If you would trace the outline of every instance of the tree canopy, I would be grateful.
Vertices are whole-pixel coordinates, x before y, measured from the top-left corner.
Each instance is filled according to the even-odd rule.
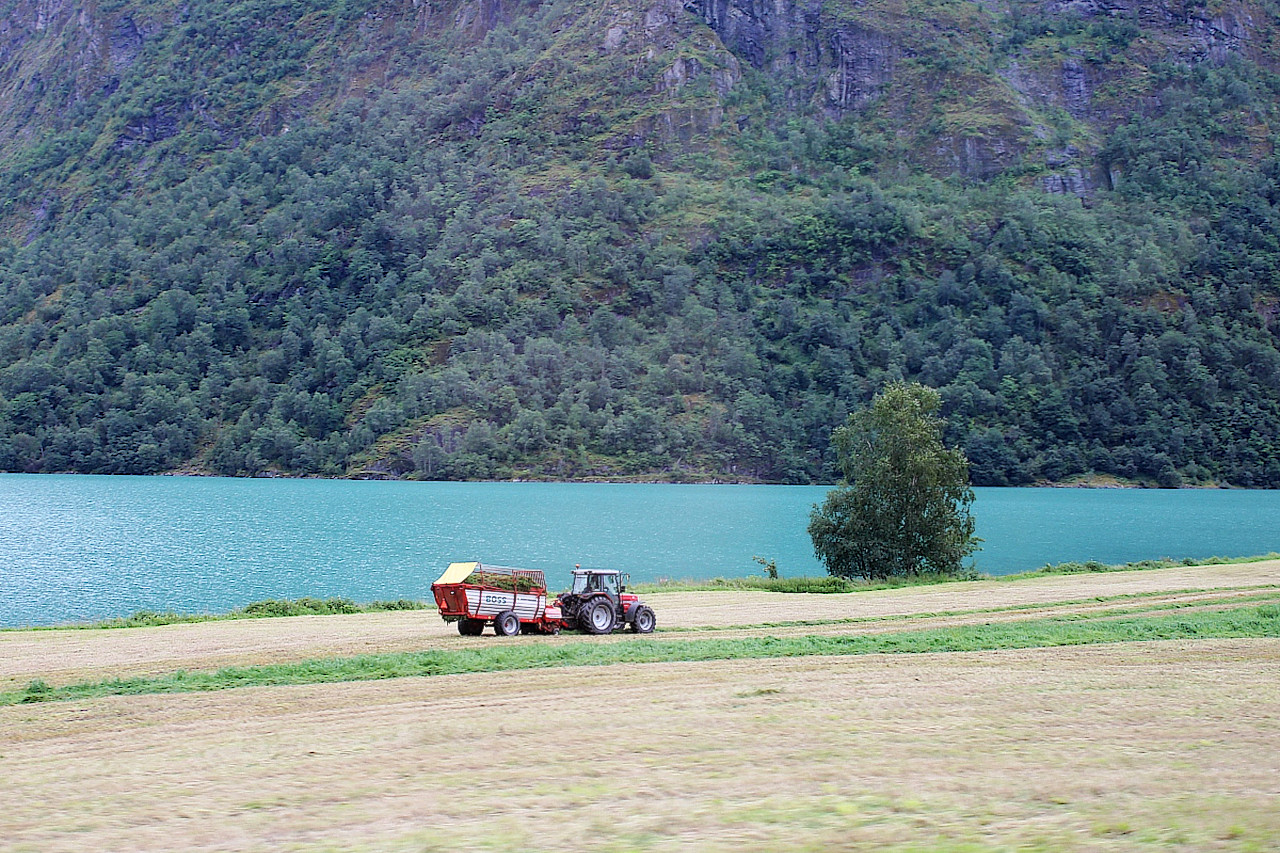
[[[829,493],[822,506],[812,511],[809,529],[817,556],[834,576],[874,579],[934,573],[954,575],[962,571],[962,561],[977,548],[967,461],[961,451],[945,446],[942,439],[941,399],[938,392],[918,383],[894,382],[877,395],[868,408],[850,414],[845,424],[835,429],[832,439],[846,482]]]

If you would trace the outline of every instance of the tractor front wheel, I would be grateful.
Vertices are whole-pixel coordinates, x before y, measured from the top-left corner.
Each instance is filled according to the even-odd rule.
[[[615,618],[614,609],[608,599],[602,597],[584,604],[579,614],[579,621],[584,631],[593,634],[605,634],[613,632]]]
[[[514,636],[520,632],[520,621],[514,612],[507,610],[497,614],[494,619],[495,633],[500,636]]]
[[[656,624],[656,618],[653,610],[646,605],[641,605],[636,609],[631,626],[632,630],[636,633],[652,633]]]

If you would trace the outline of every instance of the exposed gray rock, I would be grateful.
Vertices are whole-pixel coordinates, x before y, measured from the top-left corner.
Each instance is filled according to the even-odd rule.
[[[1090,187],[1082,169],[1078,167],[1072,167],[1064,171],[1044,176],[1041,180],[1041,185],[1045,192],[1052,194],[1073,195],[1084,198],[1090,194]]]
[[[123,16],[115,22],[108,37],[106,49],[109,69],[117,73],[126,69],[134,62],[143,44],[143,35],[131,17]]]
[[[472,0],[461,5],[455,16],[454,24],[457,29],[465,31],[475,38],[481,37],[500,23],[509,23],[512,19],[512,6],[503,0]]]
[[[1146,30],[1163,31],[1166,35],[1162,39],[1172,61],[1223,63],[1230,54],[1243,50],[1256,26],[1247,7],[1237,2],[1227,2],[1211,12],[1207,6],[1168,0],[1051,0],[1043,7],[1051,14],[1074,14],[1084,18],[1104,17],[1135,22]]]
[[[818,67],[822,50],[820,42],[822,11],[821,0],[695,0],[685,0],[685,8],[700,16],[705,23],[713,29],[729,49],[756,68],[775,67],[790,65],[813,69]]]
[[[796,83],[789,99],[796,104],[818,98],[820,108],[829,115],[838,116],[873,104],[890,82],[899,52],[891,36],[859,23],[835,26],[823,17],[821,0],[685,0],[685,8],[698,15],[733,53],[756,68],[791,75]]]
[[[156,106],[149,115],[133,120],[127,124],[116,141],[116,147],[122,149],[139,145],[150,144],[177,135],[180,126],[179,117],[182,110],[176,104],[164,104]]]
[[[1071,116],[1078,119],[1086,117],[1090,113],[1091,103],[1091,89],[1086,68],[1077,60],[1072,58],[1063,61],[1062,66],[1061,81],[1064,104],[1066,110]]]
[[[837,68],[827,75],[827,94],[829,102],[840,112],[859,109],[875,101],[892,78],[894,62],[897,52],[890,40],[884,34],[856,26],[849,26],[836,31],[831,40]]]
[[[985,178],[993,176],[1008,167],[1019,152],[1009,141],[998,137],[988,138],[966,135],[947,135],[939,138],[932,152],[940,163],[946,163],[954,173],[968,177]]]
[[[626,34],[626,28],[616,25],[608,28],[602,46],[603,50],[607,52],[612,52],[616,50],[623,44]]]

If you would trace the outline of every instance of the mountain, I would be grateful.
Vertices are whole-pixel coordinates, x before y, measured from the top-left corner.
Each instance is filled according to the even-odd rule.
[[[1113,478],[1157,485],[1204,484],[1280,487],[1280,5],[1275,1],[1081,0],[1074,2],[919,0],[555,0],[0,0],[0,471],[487,478],[639,478],[811,482],[835,478],[829,431],[891,379],[914,378],[942,391],[949,440],[965,449],[978,485]]]

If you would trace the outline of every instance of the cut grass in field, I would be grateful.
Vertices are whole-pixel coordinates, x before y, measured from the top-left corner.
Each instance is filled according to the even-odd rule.
[[[759,853],[839,850],[912,851],[1257,851],[1274,849],[1280,826],[1275,774],[1280,752],[1274,730],[1280,706],[1280,639],[1094,645],[965,654],[789,658],[544,670],[61,702],[0,708],[5,772],[21,784],[0,787],[6,849],[71,853],[84,850],[299,851],[414,853],[491,850]],[[586,720],[608,732],[581,749],[570,739]]]
[[[638,640],[622,643],[577,642],[512,645],[322,659],[284,664],[226,668],[211,672],[178,672],[162,677],[111,680],[54,687],[37,680],[24,689],[0,694],[0,705],[137,694],[212,691],[237,687],[289,685],[561,667],[839,655],[898,654],[983,651],[1174,639],[1280,638],[1280,604],[1142,617],[1110,617],[1066,616],[1010,623],[974,625],[868,635],[730,638],[693,640]]]

